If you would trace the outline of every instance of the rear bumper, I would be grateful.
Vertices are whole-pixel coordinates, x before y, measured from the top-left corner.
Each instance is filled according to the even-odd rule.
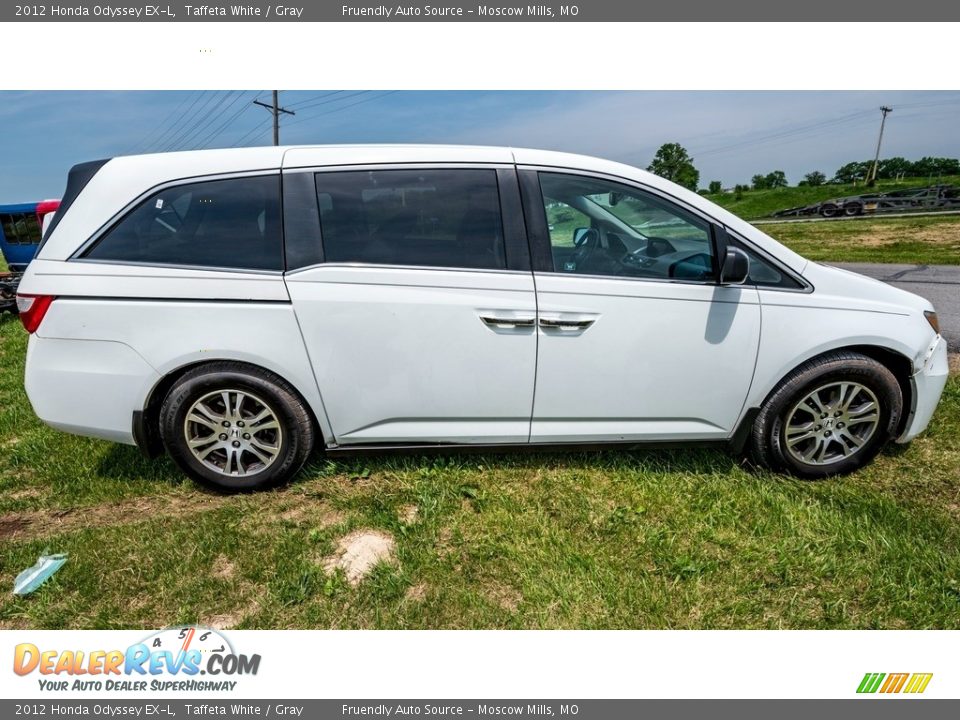
[[[133,411],[142,408],[145,388],[151,387],[159,378],[155,370],[132,348],[122,343],[103,341],[45,338],[33,334],[28,345],[25,379],[25,389],[35,413],[45,423],[61,431],[128,444],[136,444],[130,421]]]
[[[920,370],[911,378],[913,393],[913,399],[911,411],[903,433],[896,439],[898,443],[907,443],[925,430],[938,404],[947,381],[949,372],[946,342],[939,334],[925,356]]]

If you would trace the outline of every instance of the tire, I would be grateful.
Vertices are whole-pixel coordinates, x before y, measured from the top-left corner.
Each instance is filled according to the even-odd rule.
[[[844,215],[850,217],[857,216],[862,213],[862,206],[858,203],[851,203],[844,205],[843,210]]]
[[[894,435],[902,414],[903,396],[899,383],[889,369],[874,359],[852,351],[836,351],[808,361],[789,374],[765,401],[754,423],[750,440],[750,450],[754,460],[772,469],[808,479],[817,479],[850,473],[868,464]],[[870,407],[871,402],[876,407],[875,422]],[[841,391],[845,393],[847,408],[840,398]]]
[[[837,205],[830,203],[828,203],[821,206],[820,213],[823,217],[830,218],[837,216],[839,209]]]
[[[238,362],[223,361],[211,363],[187,372],[172,387],[163,401],[160,412],[160,433],[167,452],[184,473],[202,484],[224,490],[247,491],[269,488],[285,482],[298,472],[312,451],[315,439],[315,426],[306,405],[292,386],[274,373]]]

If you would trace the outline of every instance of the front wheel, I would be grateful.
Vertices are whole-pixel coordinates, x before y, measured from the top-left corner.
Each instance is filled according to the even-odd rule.
[[[160,413],[161,437],[170,456],[185,473],[199,482],[226,490],[253,490],[274,486],[287,480],[299,470],[313,449],[314,425],[305,404],[293,388],[280,377],[262,369],[233,362],[217,362],[187,372],[171,389],[163,402]]]
[[[788,376],[765,402],[754,424],[751,440],[751,449],[753,457],[768,467],[811,479],[850,473],[868,464],[895,433],[902,413],[903,399],[901,388],[891,371],[876,360],[858,353],[844,351],[831,353],[805,363]]]

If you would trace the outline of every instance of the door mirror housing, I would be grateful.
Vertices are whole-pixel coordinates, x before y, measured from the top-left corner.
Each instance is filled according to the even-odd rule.
[[[727,246],[722,260],[720,274],[720,285],[736,285],[743,284],[747,279],[749,275],[749,259],[746,253],[735,247]]]
[[[587,242],[590,238],[591,232],[595,232],[589,227],[580,227],[573,230],[573,243],[575,247],[579,247]]]

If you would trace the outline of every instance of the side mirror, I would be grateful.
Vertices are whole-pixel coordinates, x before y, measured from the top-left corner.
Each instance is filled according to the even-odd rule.
[[[720,271],[720,285],[736,285],[743,284],[747,279],[749,275],[749,258],[743,251],[735,247],[727,246],[725,252]]]
[[[588,227],[580,227],[573,230],[573,243],[576,248],[586,243],[590,236],[592,229]]]

